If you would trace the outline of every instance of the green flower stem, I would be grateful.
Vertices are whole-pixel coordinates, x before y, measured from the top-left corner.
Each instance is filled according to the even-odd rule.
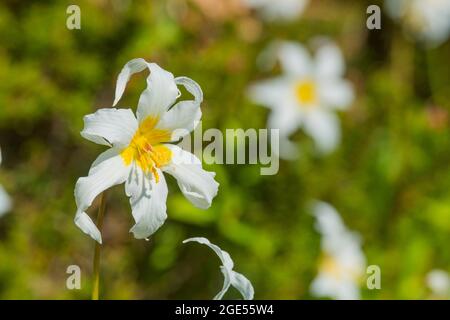
[[[99,300],[99,294],[100,272],[100,262],[101,244],[96,241],[95,248],[93,266],[93,277],[92,300]],[[103,221],[106,205],[106,192],[103,192],[100,197],[100,206],[98,211],[97,222],[97,227],[101,232]]]

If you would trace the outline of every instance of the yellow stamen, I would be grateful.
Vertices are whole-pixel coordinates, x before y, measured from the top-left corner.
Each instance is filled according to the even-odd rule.
[[[307,107],[313,105],[317,100],[316,87],[315,83],[311,80],[304,80],[297,82],[295,86],[295,91],[296,97],[301,105]]]
[[[146,173],[151,173],[155,176],[156,182],[159,182],[159,176],[156,169],[170,162],[172,155],[171,151],[165,146],[162,143],[170,141],[171,135],[169,131],[155,128],[159,118],[151,117],[147,117],[141,124],[132,139],[128,147],[127,147],[120,153],[126,165],[130,165],[133,160],[136,161],[137,165]]]

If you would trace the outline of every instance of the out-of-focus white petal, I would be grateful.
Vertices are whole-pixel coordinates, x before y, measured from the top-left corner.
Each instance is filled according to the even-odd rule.
[[[325,202],[319,201],[315,201],[313,208],[313,213],[316,219],[316,229],[324,236],[334,235],[339,234],[347,230],[346,229],[340,216],[336,209],[329,204]]]
[[[261,13],[262,17],[268,20],[286,20],[288,21],[293,20],[299,17],[308,3],[309,3],[309,0],[285,0],[281,1],[267,0],[246,0],[246,3],[251,7],[256,9]]]
[[[90,206],[95,198],[103,191],[113,186],[124,182],[129,174],[129,167],[126,166],[122,158],[119,154],[112,156],[110,149],[100,155],[103,161],[96,160],[87,177],[82,177],[78,179],[75,188],[75,198],[77,206],[77,212],[75,218],[75,224],[84,232],[89,235],[101,244],[101,236],[99,231],[89,216],[85,213],[86,209]]]
[[[290,80],[284,77],[279,77],[277,78],[271,79],[258,82],[254,84],[249,87],[248,94],[251,100],[266,107],[274,109],[280,104],[280,102],[285,100],[287,95],[290,95],[291,84]]]
[[[297,43],[291,42],[281,42],[278,49],[278,54],[282,68],[285,74],[299,78],[304,77],[310,76],[314,70],[311,57],[308,51],[301,45]]]
[[[111,145],[118,146],[125,146],[129,144],[138,127],[137,121],[131,109],[127,109],[106,108],[97,110],[95,113],[84,116],[84,128],[81,134],[86,139],[99,144],[111,146]]]
[[[182,192],[189,201],[195,206],[202,209],[206,209],[210,207],[212,200],[217,194],[219,184],[214,180],[215,173],[206,171],[202,167],[200,160],[196,156],[189,152],[182,150],[179,146],[173,145],[164,145],[171,150],[172,154],[171,162],[160,169],[168,173],[175,178]]]
[[[345,69],[345,65],[343,57],[341,51],[334,43],[328,43],[321,46],[317,51],[315,55],[315,74],[317,78],[324,79],[336,79],[342,77],[344,73]]]
[[[401,19],[405,27],[405,30],[419,41],[423,41],[431,46],[436,46],[446,41],[450,35],[450,2],[447,0],[386,0],[385,3],[386,10],[389,15],[395,19],[399,20]]]
[[[347,109],[350,106],[354,99],[354,93],[352,84],[348,81],[342,80],[338,80],[334,81],[325,81],[321,82],[318,89],[321,102],[326,106],[329,106],[336,109],[343,110]]]
[[[340,140],[340,126],[338,117],[334,114],[330,112],[324,110],[316,109],[309,112],[305,118],[303,124],[305,132],[312,137],[319,151],[320,152],[325,154],[331,152],[335,149],[338,144]]]
[[[157,125],[157,128],[171,131],[172,133],[171,140],[175,141],[181,138],[195,129],[201,118],[202,114],[200,107],[200,105],[203,100],[203,94],[200,86],[196,82],[189,78],[185,77],[179,77],[175,79],[175,83],[182,85],[194,96],[194,100],[181,101],[176,104],[167,112],[166,111]]]
[[[214,300],[220,300],[227,291],[229,289],[230,285],[236,288],[241,294],[245,300],[249,300],[253,299],[254,294],[254,290],[252,286],[250,281],[244,276],[232,270],[234,266],[233,262],[229,254],[216,245],[212,244],[209,240],[203,237],[195,237],[184,240],[183,243],[192,242],[197,242],[206,245],[214,251],[220,259],[222,263],[221,270],[224,276],[224,284],[222,289],[214,298]]]
[[[158,65],[154,63],[148,63],[148,67],[150,71],[150,74],[147,79],[147,88],[142,93],[139,99],[137,111],[137,117],[139,122],[141,122],[150,116],[155,117],[160,117],[176,100],[179,97],[180,93],[175,82],[173,74],[163,69]]]
[[[168,190],[164,176],[160,170],[156,169],[160,180],[157,183],[155,177],[151,177],[151,173],[145,175],[137,165],[135,169],[141,172],[136,175],[137,179],[143,179],[142,183],[138,182],[137,184],[141,188],[132,188],[128,179],[127,183],[128,187],[127,193],[130,192],[130,202],[132,209],[132,213],[136,223],[130,230],[136,239],[146,239],[159,229],[165,221],[167,217],[167,209],[166,205]],[[133,176],[133,170],[132,169],[129,176]],[[133,180],[135,177],[131,177]]]
[[[446,296],[450,295],[450,277],[448,273],[443,270],[435,269],[428,273],[426,277],[426,281],[428,286],[434,294],[439,295]]]
[[[302,122],[302,117],[300,112],[298,108],[290,103],[280,103],[279,108],[272,110],[269,116],[268,121],[268,127],[272,129],[280,129],[280,136],[287,137],[296,131],[300,126]]]
[[[2,186],[0,184],[0,217],[2,216],[10,210],[12,206],[12,202],[10,197]]]

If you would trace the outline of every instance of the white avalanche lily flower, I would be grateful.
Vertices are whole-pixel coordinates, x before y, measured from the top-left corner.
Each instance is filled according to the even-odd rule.
[[[295,158],[298,154],[297,146],[289,140],[289,136],[300,127],[313,138],[319,152],[326,153],[333,151],[340,140],[340,127],[339,120],[334,111],[347,109],[354,99],[353,87],[350,83],[342,78],[345,66],[341,52],[338,47],[330,42],[325,43],[318,49],[314,58],[310,56],[307,50],[299,44],[291,42],[281,42],[275,50],[279,59],[284,74],[276,78],[262,81],[250,87],[249,93],[252,100],[271,109],[271,113],[268,120],[268,127],[280,130],[280,156],[287,159]]]
[[[143,59],[133,59],[126,64],[119,75],[117,81],[114,105],[119,101],[131,75],[149,68],[150,74],[147,79],[147,88],[141,93],[135,118],[131,109],[121,109],[109,108],[101,109],[92,114],[85,116],[84,121],[85,125],[81,135],[88,140],[111,147],[94,161],[87,177],[78,178],[75,189],[75,196],[77,207],[75,222],[80,229],[101,244],[102,239],[99,231],[91,219],[85,212],[98,194],[115,185],[125,183],[125,191],[130,200],[133,217],[136,223],[130,230],[137,239],[144,239],[153,234],[166,220],[166,201],[168,190],[163,172],[169,173],[176,179],[183,194],[197,207],[204,209],[209,207],[218,190],[218,184],[214,179],[215,173],[204,170],[199,159],[194,155],[169,142],[176,141],[195,128],[201,117],[200,105],[203,99],[201,88],[197,83],[186,77],[175,78],[170,72],[164,70],[155,63],[148,63]],[[194,100],[181,101],[173,105],[180,95],[177,85],[182,85],[194,96]]]
[[[435,269],[428,273],[426,278],[427,284],[434,296],[446,298],[450,297],[450,275],[443,270]]]
[[[10,197],[3,187],[3,186],[0,185],[0,217],[2,216],[10,210],[12,206],[11,198]],[[2,161],[2,157],[1,148],[0,150],[0,165]]]
[[[450,1],[446,0],[386,0],[386,8],[388,12],[394,19],[401,20],[410,34],[411,34],[420,40],[424,40],[433,45],[437,45],[447,40],[450,34]]]
[[[203,237],[195,237],[184,240],[183,243],[192,242],[197,242],[206,245],[212,249],[216,253],[220,259],[222,263],[221,270],[224,276],[224,284],[222,289],[214,298],[214,300],[220,300],[228,290],[232,286],[236,288],[241,294],[245,300],[252,300],[254,296],[254,290],[252,285],[250,281],[243,275],[234,271],[233,270],[234,264],[230,256],[226,251],[222,250],[216,245],[212,244],[209,240]]]
[[[351,300],[360,298],[359,287],[359,283],[365,271],[366,261],[364,254],[361,248],[359,235],[348,230],[336,210],[328,204],[323,202],[317,202],[314,207],[314,214],[317,220],[317,230],[321,233],[322,237],[321,245],[323,253],[323,257],[319,267],[319,273],[313,281],[310,289],[312,294],[319,297],[330,297],[336,299]]]
[[[299,17],[302,13],[309,2],[309,0],[276,0],[278,1],[270,0],[244,0],[248,6],[257,10],[261,13],[262,17],[268,20],[293,20]]]

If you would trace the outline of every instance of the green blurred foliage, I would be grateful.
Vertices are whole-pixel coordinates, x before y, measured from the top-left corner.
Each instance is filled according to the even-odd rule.
[[[86,175],[90,165],[102,148],[81,138],[82,117],[98,108],[111,106],[116,77],[125,62],[138,56],[156,62],[177,75],[187,75],[200,83],[205,94],[203,128],[265,128],[267,111],[249,101],[245,94],[248,83],[272,76],[276,71],[259,72],[255,62],[262,49],[275,39],[295,40],[306,43],[316,36],[329,36],[342,47],[348,64],[347,75],[356,87],[357,99],[349,112],[342,113],[343,140],[338,150],[326,158],[315,155],[311,140],[300,132],[295,138],[302,148],[302,157],[296,162],[282,162],[276,176],[261,176],[257,165],[214,165],[207,168],[216,172],[221,189],[208,211],[196,210],[182,195],[173,179],[169,178],[168,221],[148,242],[134,239],[128,231],[133,223],[128,202],[121,186],[109,190],[101,267],[101,297],[106,299],[151,298],[189,298],[210,299],[221,289],[222,281],[218,259],[204,247],[180,244],[183,239],[194,236],[205,236],[229,252],[235,261],[236,269],[253,281],[257,298],[310,299],[309,286],[316,273],[320,250],[320,238],[314,229],[308,206],[312,198],[328,201],[340,211],[347,225],[361,234],[368,263],[380,265],[382,272],[382,290],[363,290],[363,297],[370,299],[408,299],[425,298],[430,294],[425,285],[425,274],[433,268],[450,269],[450,138],[449,41],[436,49],[428,49],[405,39],[399,26],[383,16],[381,31],[370,31],[365,28],[365,7],[375,1],[313,1],[300,20],[290,23],[263,23],[255,13],[243,8],[212,14],[195,0],[148,1],[92,0],[75,1],[81,8],[81,30],[68,30],[66,8],[73,1],[33,1],[3,0],[0,9],[0,140],[4,158],[0,173],[1,182],[14,199],[14,209],[0,220],[0,299],[51,298],[90,298],[92,263],[94,243],[73,224],[75,208],[73,189],[78,177]],[[145,74],[132,79],[121,105],[135,107],[144,84]],[[73,263],[82,268],[82,290],[66,290],[66,267]],[[98,203],[89,211],[95,216]],[[227,297],[239,297],[235,291]]]

